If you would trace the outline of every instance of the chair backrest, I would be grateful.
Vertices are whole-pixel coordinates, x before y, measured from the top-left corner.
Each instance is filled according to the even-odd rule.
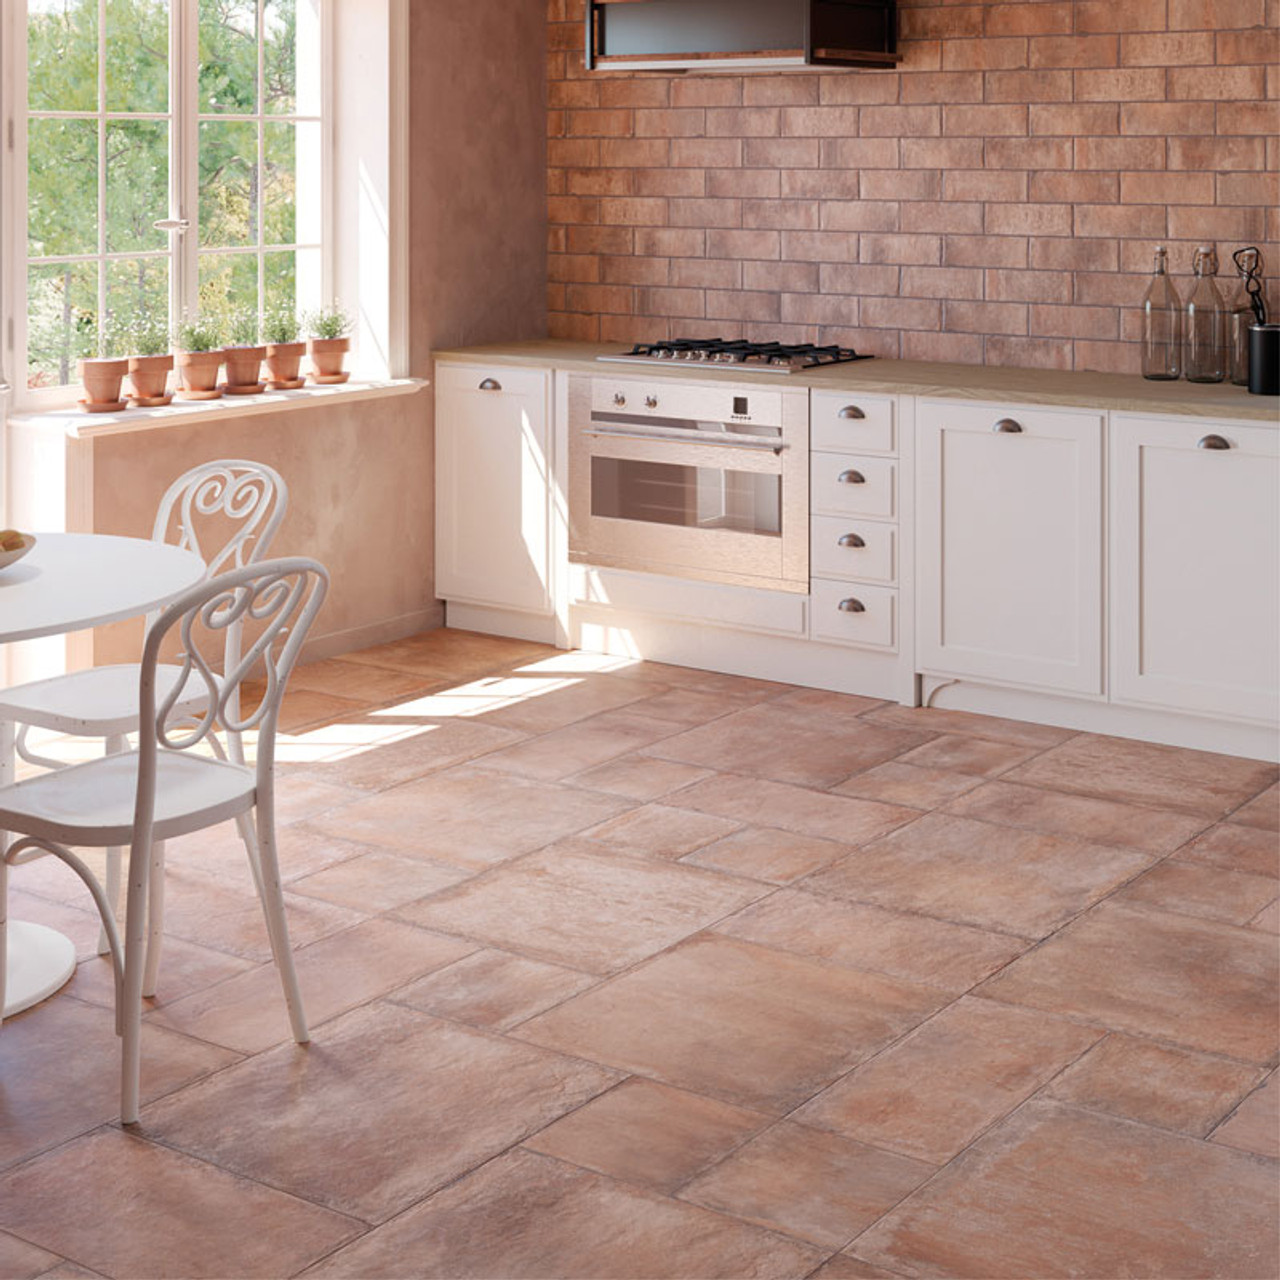
[[[257,729],[256,771],[260,796],[269,797],[279,711],[286,683],[327,592],[329,577],[323,566],[309,558],[293,557],[255,562],[197,584],[162,611],[149,630],[143,652],[140,677],[139,772],[134,831],[135,848],[140,837],[149,848],[151,822],[154,815],[156,763],[159,750],[190,750],[219,728],[235,734]],[[255,637],[233,667],[219,677],[207,655],[201,652],[201,641],[248,621],[255,623]],[[156,668],[164,639],[175,627],[180,635],[182,676],[163,699],[157,701]],[[262,700],[249,715],[239,711],[239,690],[244,679],[260,676],[266,685]],[[207,704],[201,716],[184,709],[175,728],[168,723],[176,705],[197,690],[207,693]]]

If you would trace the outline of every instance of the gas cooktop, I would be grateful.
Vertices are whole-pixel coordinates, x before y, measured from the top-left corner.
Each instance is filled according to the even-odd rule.
[[[635,363],[671,363],[690,364],[730,371],[781,373],[785,374],[817,367],[871,358],[852,349],[835,345],[791,344],[713,339],[709,340],[678,340],[636,344],[630,352],[598,356],[601,361]]]

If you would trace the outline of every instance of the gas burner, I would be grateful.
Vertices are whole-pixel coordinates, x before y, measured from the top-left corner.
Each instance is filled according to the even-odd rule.
[[[602,361],[647,363],[652,362],[694,363],[724,369],[776,373],[789,373],[832,364],[843,363],[872,357],[836,345],[792,344],[717,339],[706,340],[685,339],[636,344],[630,352],[597,357]]]

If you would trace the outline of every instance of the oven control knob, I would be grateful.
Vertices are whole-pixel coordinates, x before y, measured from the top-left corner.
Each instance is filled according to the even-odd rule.
[[[657,408],[659,402],[656,396],[648,395],[645,399],[645,404],[647,408],[653,409]]]
[[[614,393],[613,402],[621,408],[621,406],[627,403],[627,397],[620,391]]]

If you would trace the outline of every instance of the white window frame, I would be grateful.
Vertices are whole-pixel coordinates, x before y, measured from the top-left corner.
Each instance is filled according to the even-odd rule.
[[[0,251],[4,332],[0,335],[1,367],[12,387],[12,409],[29,411],[52,410],[73,405],[79,393],[76,385],[32,389],[27,386],[27,209],[27,81],[26,48],[27,3],[0,4],[0,107],[5,133],[0,143]],[[169,232],[169,250],[157,250],[150,256],[170,258],[170,318],[176,321],[194,314],[198,302],[199,248],[198,201],[200,121],[214,118],[213,112],[200,115],[198,73],[198,0],[171,0],[168,113],[111,113],[104,111],[102,67],[99,63],[98,121],[118,116],[170,122],[169,209],[156,215],[185,225]],[[320,16],[321,244],[321,298],[332,300],[335,275],[334,214],[334,143],[333,0],[316,0]],[[96,253],[72,256],[87,263],[139,257],[144,253],[105,254],[105,211],[102,196],[106,176],[100,159],[105,142],[103,128],[99,130],[99,222]],[[257,114],[216,113],[219,120],[256,122],[261,157],[263,122],[289,123],[295,115],[263,115],[259,98]],[[258,256],[260,300],[263,287],[263,256],[275,247],[262,243],[261,188],[259,192],[259,245],[211,252],[232,254],[252,252]],[[261,86],[263,0],[258,0],[258,67]],[[99,0],[100,60],[104,32],[105,0]],[[99,270],[99,310],[103,302],[102,274]]]

